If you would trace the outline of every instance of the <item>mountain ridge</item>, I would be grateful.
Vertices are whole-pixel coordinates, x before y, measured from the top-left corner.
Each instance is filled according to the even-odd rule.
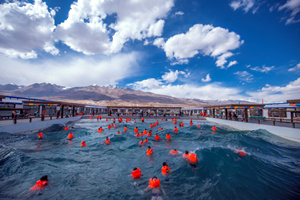
[[[215,105],[220,104],[225,104],[225,102],[235,103],[239,102],[246,103],[250,103],[245,101],[232,100],[226,101],[221,101],[194,99],[180,98],[140,91],[141,90],[134,90],[130,88],[126,88],[107,86],[92,85],[80,87],[68,87],[47,83],[35,83],[27,86],[20,86],[13,84],[0,85],[0,93],[4,95],[41,98],[51,100],[72,101],[70,102],[89,104],[103,106],[113,106],[111,105],[120,106],[169,106],[192,107],[200,107],[213,104]]]

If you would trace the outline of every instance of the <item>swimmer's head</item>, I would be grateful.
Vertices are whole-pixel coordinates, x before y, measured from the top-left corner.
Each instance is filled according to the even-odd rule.
[[[158,178],[155,176],[151,179],[154,181]]]
[[[108,137],[105,138],[108,139]]]
[[[188,154],[190,152],[186,151],[185,150],[185,154]]]
[[[163,162],[163,166],[167,166],[167,163],[165,162]]]
[[[174,151],[177,151],[175,148]]]
[[[151,149],[150,145],[149,147],[148,145],[148,149]]]
[[[137,168],[134,168],[133,171],[137,170]]]
[[[48,178],[46,174],[45,176],[41,177],[41,179],[39,180],[44,181],[48,181]]]

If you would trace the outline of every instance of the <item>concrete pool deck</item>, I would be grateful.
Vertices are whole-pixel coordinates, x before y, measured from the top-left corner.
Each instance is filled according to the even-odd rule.
[[[64,125],[68,123],[69,122],[73,122],[81,119],[81,115],[76,117],[62,118],[50,120],[50,117],[45,118],[45,121],[41,121],[41,119],[39,118],[32,118],[32,122],[29,122],[29,119],[18,119],[17,124],[13,124],[13,120],[4,120],[0,121],[0,132],[17,133],[21,133],[34,132],[40,130],[45,129],[55,124],[60,124]]]
[[[283,127],[279,126],[275,126],[264,124],[250,123],[234,121],[221,119],[213,118],[206,118],[207,121],[213,122],[219,124],[225,125],[241,130],[254,130],[263,129],[268,131],[273,134],[286,139],[298,142],[300,142],[300,129],[298,128]]]

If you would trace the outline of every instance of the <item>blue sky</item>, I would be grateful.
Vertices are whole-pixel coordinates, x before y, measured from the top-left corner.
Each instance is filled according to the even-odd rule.
[[[14,83],[20,85],[45,82],[71,87],[93,85],[112,85],[179,97],[209,100],[222,100],[235,99],[259,102],[283,102],[289,99],[300,98],[300,0],[222,0],[150,0],[121,0],[99,1],[82,0],[76,1],[14,1],[2,1],[0,5],[0,79],[0,84]]]

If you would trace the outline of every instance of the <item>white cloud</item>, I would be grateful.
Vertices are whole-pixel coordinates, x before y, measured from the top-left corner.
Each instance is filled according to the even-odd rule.
[[[227,60],[226,59],[234,55],[232,54],[234,53],[228,52],[226,53],[225,53],[218,57],[217,62],[216,60],[216,65],[220,67],[222,69],[226,68],[224,66],[227,62]]]
[[[289,72],[296,71],[300,71],[300,63],[298,63],[295,67],[291,68],[288,70]]]
[[[73,58],[67,56],[58,58],[55,60],[46,60],[38,62],[31,62],[22,60],[22,61],[10,59],[4,56],[0,56],[1,64],[0,71],[5,71],[5,73],[0,73],[0,84],[5,84],[12,81],[19,85],[26,85],[34,83],[47,82],[53,83],[61,85],[73,86],[90,85],[95,83],[99,85],[116,85],[118,81],[135,75],[138,67],[138,61],[142,57],[137,53],[132,53],[128,54],[121,54],[108,57],[102,57],[102,58],[90,56],[73,57]]]
[[[253,75],[246,71],[238,71],[235,73],[233,74],[236,74],[239,80],[246,82],[252,82],[253,78]]]
[[[239,62],[235,61],[231,61],[231,63],[230,61],[227,67],[228,68],[232,66],[237,64]]]
[[[54,46],[53,32],[55,28],[53,16],[54,12],[50,13],[46,4],[40,0],[37,0],[32,4],[24,2],[22,3],[16,1],[12,3],[5,3],[0,5],[0,52],[14,58],[19,57],[25,59],[37,58],[36,50],[43,50],[56,56],[60,52]]]
[[[169,72],[165,72],[165,73],[162,77],[163,80],[169,83],[175,82],[178,78],[179,73],[180,74],[187,78],[187,77],[191,74],[183,71],[179,71],[177,70],[175,71],[169,70]]]
[[[300,97],[300,77],[294,81],[292,81],[288,84],[285,86],[271,86],[268,84],[264,87],[256,92],[246,92],[252,97],[250,98],[258,102],[262,99],[264,99],[264,102],[268,103],[269,102],[286,102],[286,100],[293,99],[299,99]]]
[[[180,11],[179,11],[174,14],[176,15],[184,15],[184,12]]]
[[[286,9],[290,11],[291,11],[290,17],[286,20],[286,25],[289,24],[296,23],[300,22],[300,19],[296,19],[296,15],[300,12],[300,1],[298,0],[287,0],[287,2],[283,5],[278,7],[279,12],[280,11]]]
[[[68,19],[57,27],[56,36],[75,51],[82,52],[87,55],[100,53],[101,54],[105,54],[118,53],[129,39],[136,40],[134,39],[140,40],[152,37],[162,36],[164,22],[163,18],[165,18],[173,6],[174,4],[173,0],[168,0],[164,1],[158,0],[147,1],[149,0],[129,1],[120,0],[102,1],[78,0],[78,2],[72,4]],[[108,20],[106,20],[108,17],[113,18],[113,22],[109,24],[106,24]]]
[[[234,10],[238,10],[236,9],[242,8],[246,13],[254,6],[255,2],[255,0],[235,0],[231,2],[230,5],[233,9]]]
[[[223,64],[227,62],[225,59],[233,55],[230,51],[235,49],[239,47],[244,41],[240,41],[240,36],[234,32],[230,32],[226,29],[219,27],[215,27],[208,25],[197,24],[190,28],[188,32],[176,35],[168,39],[163,47],[167,57],[171,60],[175,59],[178,60],[191,58],[198,54],[201,54],[205,56],[218,57],[217,66],[224,67]],[[219,61],[221,59],[224,61]]]
[[[167,95],[175,97],[184,98],[196,98],[208,100],[217,100],[240,99],[244,99],[244,97],[238,94],[240,90],[233,88],[227,88],[220,85],[222,84],[217,84],[217,83],[201,86],[189,84],[180,85],[162,84],[159,82],[155,84],[153,88],[150,84],[146,86],[147,85],[142,85],[147,87],[141,87],[134,84],[132,84],[134,90],[135,89],[141,89],[146,92],[150,92],[158,94]],[[148,82],[155,83],[156,82],[152,78],[151,81],[146,81]],[[151,79],[146,79],[149,80]]]
[[[250,68],[251,70],[260,72],[264,73],[268,73],[270,71],[274,69],[274,66],[268,67],[264,65],[262,67],[258,67],[258,66]]]
[[[134,89],[139,90],[144,90],[149,88],[153,88],[153,89],[157,88],[161,88],[160,87],[163,83],[159,80],[152,78],[147,79],[142,81],[137,81],[133,83],[127,84],[127,86],[132,86]]]
[[[200,80],[203,82],[209,82],[213,79],[210,78],[210,74],[207,74],[205,79],[203,78]]]
[[[163,48],[165,44],[165,42],[163,38],[158,38],[154,40],[153,45],[157,46],[158,47],[162,47]]]

